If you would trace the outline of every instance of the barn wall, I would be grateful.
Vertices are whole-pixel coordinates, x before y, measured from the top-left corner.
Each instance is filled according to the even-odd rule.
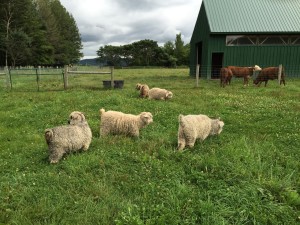
[[[200,70],[200,75],[206,74],[207,73],[206,69],[203,65],[208,65],[209,61],[209,58],[207,52],[208,52],[208,48],[209,34],[210,32],[206,13],[205,6],[202,4],[195,26],[192,37],[190,43],[190,73],[191,77],[196,75],[197,55],[197,44],[202,41],[202,64]]]
[[[300,46],[226,46],[226,35],[212,35],[209,44],[209,49],[207,53],[209,56],[214,52],[224,52],[223,66],[233,65],[240,66],[249,66],[258,65],[261,67],[277,66],[281,63],[285,68],[286,74],[291,77],[300,77]]]
[[[240,66],[249,66],[258,65],[261,67],[277,66],[281,63],[285,68],[286,74],[290,77],[300,77],[300,46],[226,46],[226,34],[218,35],[213,34],[209,36],[208,35],[204,45],[202,59],[203,57],[203,65],[201,65],[201,73],[202,77],[210,78],[211,74],[211,58],[213,53],[220,52],[224,52],[223,62],[223,66],[233,65]],[[195,75],[195,69],[192,69],[197,65],[191,63],[190,75]],[[196,62],[195,56],[191,55],[191,62]],[[191,41],[191,50],[194,45]],[[195,40],[194,43],[198,43]]]

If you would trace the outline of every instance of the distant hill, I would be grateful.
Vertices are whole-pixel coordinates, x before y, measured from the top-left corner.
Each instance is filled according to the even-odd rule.
[[[79,61],[79,65],[85,65],[94,66],[98,66],[103,65],[103,63],[99,63],[101,62],[97,61],[97,58],[92,58],[94,59],[83,59]]]
[[[94,59],[84,59],[80,60],[78,64],[84,66],[107,66],[110,64],[106,61],[97,61],[97,58],[92,58]],[[119,63],[119,66],[127,66],[126,62],[123,60],[122,59]]]

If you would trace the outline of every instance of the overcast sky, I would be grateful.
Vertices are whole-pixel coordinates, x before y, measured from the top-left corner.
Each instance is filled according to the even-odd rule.
[[[69,13],[72,14],[77,24],[82,40],[84,58],[93,58],[97,56],[96,52],[101,46],[108,45],[115,45],[117,46],[127,44],[146,39],[157,41],[160,46],[169,41],[174,41],[177,34],[181,33],[183,40],[185,44],[189,43],[196,21],[200,8],[202,0],[60,0],[62,5],[66,8]]]

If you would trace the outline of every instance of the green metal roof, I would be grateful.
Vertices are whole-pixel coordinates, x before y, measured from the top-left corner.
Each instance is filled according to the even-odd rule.
[[[204,3],[210,29],[212,33],[272,33],[274,32],[279,33],[300,33],[300,0],[203,0],[202,7]]]

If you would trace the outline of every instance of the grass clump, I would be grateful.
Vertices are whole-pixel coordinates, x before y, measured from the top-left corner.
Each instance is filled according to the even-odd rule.
[[[46,85],[40,87],[40,91],[27,86],[29,83],[18,79],[18,85],[11,91],[0,89],[0,171],[1,175],[0,190],[0,224],[295,224],[299,223],[300,195],[299,165],[300,133],[299,121],[300,115],[300,80],[288,80],[285,87],[281,86],[275,81],[269,82],[268,87],[242,87],[242,80],[235,79],[230,86],[221,89],[218,81],[200,79],[200,88],[195,88],[195,79],[188,77],[188,69],[120,69],[114,71],[116,78],[125,80],[124,89],[103,89],[101,80],[105,78],[97,75],[71,77],[69,81],[70,89],[63,91],[54,79],[57,90],[52,89],[50,76]],[[56,165],[49,165],[47,147],[43,135],[46,128],[66,124],[68,115],[75,110],[84,112],[93,132],[93,139],[88,152],[67,155]],[[221,117],[225,123],[222,135],[209,137],[203,142],[197,141],[195,147],[182,152],[176,152],[177,142],[178,114],[205,114],[212,117]],[[108,110],[117,110],[126,113],[138,114],[143,111],[152,112],[154,123],[141,130],[139,138],[119,136],[99,137],[99,111],[102,107]],[[174,92],[174,98],[169,101],[154,101],[139,98],[135,86],[138,82],[147,84],[151,87],[162,87]]]

